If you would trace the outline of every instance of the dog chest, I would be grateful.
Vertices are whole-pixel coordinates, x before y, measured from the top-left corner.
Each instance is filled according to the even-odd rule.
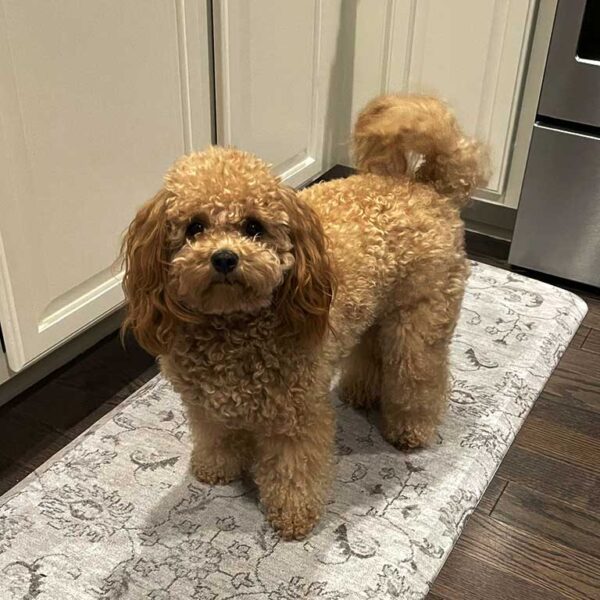
[[[266,342],[233,335],[222,335],[209,340],[204,339],[173,352],[160,362],[163,370],[185,402],[201,408],[211,418],[235,427],[252,428],[267,424],[280,430],[286,428],[286,424],[296,423],[304,401],[303,382],[309,379],[306,368],[300,360]]]

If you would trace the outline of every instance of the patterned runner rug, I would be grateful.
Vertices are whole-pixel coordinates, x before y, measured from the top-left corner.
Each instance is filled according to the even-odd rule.
[[[138,600],[220,600],[240,598],[247,600],[374,600],[423,598],[524,420],[586,312],[586,305],[573,294],[521,276],[475,263],[452,347],[453,383],[448,413],[435,444],[426,450],[403,454],[385,443],[374,424],[374,416],[341,405],[332,391],[338,414],[336,476],[327,510],[313,535],[301,542],[281,542],[265,522],[252,487],[242,482],[216,488],[198,483],[188,473],[190,441],[185,417],[176,394],[159,375],[84,434],[0,499],[0,597],[4,600]]]

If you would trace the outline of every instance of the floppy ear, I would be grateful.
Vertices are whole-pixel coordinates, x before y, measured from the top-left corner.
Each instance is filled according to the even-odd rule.
[[[166,278],[168,262],[166,232],[167,225],[165,210],[169,193],[162,189],[139,210],[125,234],[122,249],[125,271],[123,286],[127,301],[127,313],[122,330],[131,329],[141,346],[154,356],[165,353],[169,347],[175,322],[172,305],[167,293]]]
[[[289,225],[295,263],[279,290],[278,308],[281,312],[284,322],[288,328],[310,344],[320,342],[329,327],[329,311],[336,285],[333,266],[327,251],[325,234],[318,217],[310,206],[291,189],[285,187],[281,195],[289,218]]]

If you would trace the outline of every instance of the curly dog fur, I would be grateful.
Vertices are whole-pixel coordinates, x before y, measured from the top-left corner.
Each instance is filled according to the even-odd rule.
[[[320,516],[327,492],[333,456],[334,416],[328,392],[334,369],[342,365],[341,396],[354,407],[381,406],[383,436],[396,447],[415,448],[431,440],[444,409],[448,380],[448,346],[458,315],[468,270],[463,248],[463,227],[459,212],[474,187],[485,182],[481,145],[464,137],[447,105],[431,97],[390,95],[374,99],[359,116],[353,136],[358,175],[296,191],[282,185],[262,160],[236,149],[215,147],[179,159],[166,175],[163,189],[138,212],[126,235],[124,288],[129,302],[126,326],[132,329],[142,346],[159,357],[162,371],[183,398],[193,434],[192,470],[199,481],[223,485],[250,471],[256,481],[267,517],[284,538],[301,538],[310,532]],[[239,260],[228,273],[210,263],[216,251],[226,249]]]

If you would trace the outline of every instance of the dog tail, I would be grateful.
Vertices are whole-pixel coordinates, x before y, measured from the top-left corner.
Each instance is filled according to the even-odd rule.
[[[433,97],[418,95],[384,95],[374,99],[364,108],[357,120],[353,135],[353,150],[356,165],[360,171],[392,176],[407,176],[415,180],[432,185],[439,193],[451,199],[455,205],[461,207],[467,204],[474,189],[485,184],[488,178],[488,163],[486,150],[478,141],[465,137],[457,123],[453,113],[445,103]]]

